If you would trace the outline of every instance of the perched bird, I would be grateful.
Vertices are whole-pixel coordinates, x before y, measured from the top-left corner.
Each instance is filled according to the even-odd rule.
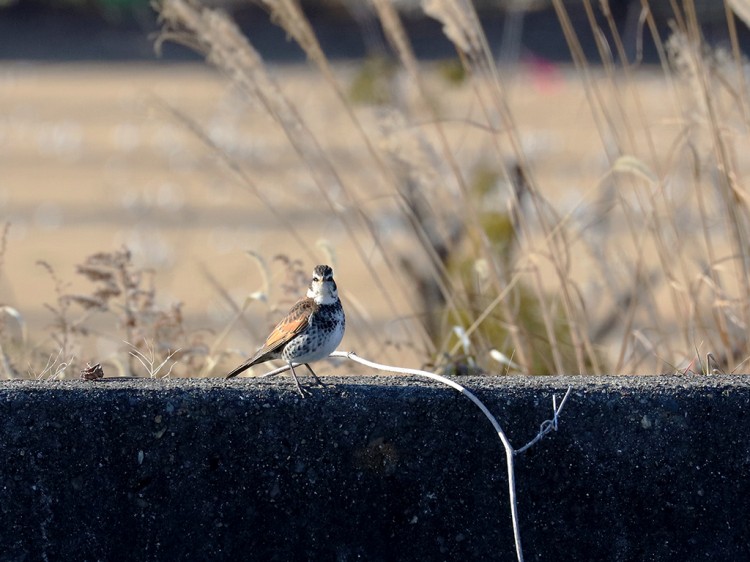
[[[300,384],[295,373],[294,365],[304,364],[319,384],[323,384],[309,365],[310,362],[325,358],[336,349],[343,337],[345,328],[345,315],[338,293],[332,270],[328,265],[319,265],[314,268],[311,282],[305,297],[299,300],[276,326],[266,340],[263,346],[249,359],[230,372],[225,378],[232,378],[252,366],[270,360],[281,359],[287,362],[298,391],[304,397],[306,392]]]

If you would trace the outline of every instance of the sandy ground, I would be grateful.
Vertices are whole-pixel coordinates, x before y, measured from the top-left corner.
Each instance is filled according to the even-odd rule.
[[[387,340],[406,342],[413,330],[408,292],[391,277],[381,256],[360,225],[354,231],[362,244],[359,252],[353,247],[350,234],[330,208],[282,132],[257,105],[205,66],[98,66],[6,64],[0,68],[0,205],[3,220],[11,223],[0,281],[0,301],[20,310],[33,337],[41,340],[51,319],[43,304],[55,302],[53,283],[36,261],[46,260],[75,293],[91,286],[74,274],[76,265],[95,252],[113,250],[125,244],[133,251],[137,264],[155,269],[159,299],[164,303],[182,301],[189,327],[219,332],[233,314],[206,277],[207,270],[238,304],[250,293],[261,289],[261,275],[244,253],[251,249],[270,262],[277,253],[303,260],[306,269],[330,258],[322,246],[332,248],[337,277],[350,311],[349,329],[342,347],[363,353],[393,352],[405,362],[417,362],[420,354],[386,345]],[[595,197],[608,166],[603,145],[577,74],[549,68],[543,74],[525,73],[507,81],[508,100],[541,189],[563,215]],[[378,173],[340,104],[320,78],[305,67],[283,66],[271,70],[334,164],[348,193],[329,192],[334,205],[348,206],[347,196],[355,197],[357,210],[386,222],[388,210],[393,206],[393,190]],[[457,161],[467,167],[496,158],[486,132],[466,125],[466,119],[480,119],[481,112],[468,89],[435,85],[444,114],[459,121],[446,125]],[[238,328],[230,333],[229,345],[248,354],[257,347],[264,331],[279,316],[259,302],[245,314],[250,330]],[[241,167],[252,185],[251,189],[169,109],[179,111],[207,131]],[[654,134],[672,140],[679,127],[666,121],[669,110],[659,103],[649,103],[646,110],[652,123],[663,123]],[[664,86],[660,79],[646,73],[639,83],[643,99],[661,100]],[[311,256],[252,190],[257,189],[314,250]],[[392,305],[387,303],[365,261],[377,270],[391,289]],[[362,108],[356,111],[365,124],[375,126],[377,110]],[[291,297],[272,290],[269,301],[284,309]],[[101,338],[91,356],[108,352],[113,344],[110,338]],[[337,69],[345,85],[351,77],[352,69],[344,65]],[[603,96],[615,96],[604,86]]]

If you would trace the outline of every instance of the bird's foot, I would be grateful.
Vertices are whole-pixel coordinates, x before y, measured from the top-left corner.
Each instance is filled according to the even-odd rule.
[[[328,385],[322,382],[322,381],[316,374],[310,366],[309,364],[305,363],[306,368],[307,368],[317,384],[322,387],[327,387]]]
[[[303,399],[309,396],[312,396],[312,391],[306,387],[298,383],[297,383],[296,387],[297,391]]]

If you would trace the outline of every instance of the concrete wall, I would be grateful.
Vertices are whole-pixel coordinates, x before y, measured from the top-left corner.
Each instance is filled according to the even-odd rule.
[[[409,378],[368,377],[325,379],[334,385],[300,401],[286,378],[260,381],[215,381],[7,382],[0,386],[0,560],[368,560],[514,560],[503,450],[489,423],[468,400],[452,390]],[[569,383],[575,388],[563,414],[560,430],[517,459],[517,477],[522,534],[527,561],[603,560],[750,560],[750,386],[746,377],[694,377],[588,378],[575,377],[462,379],[492,409],[516,447],[528,441],[551,412],[551,394],[561,396]]]

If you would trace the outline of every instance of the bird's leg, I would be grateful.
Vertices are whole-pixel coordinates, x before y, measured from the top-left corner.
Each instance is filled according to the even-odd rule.
[[[317,383],[322,387],[326,387],[328,386],[324,383],[322,381],[316,374],[307,362],[304,364],[310,372]]]
[[[299,382],[294,369],[293,363],[289,361],[290,371],[296,386],[298,392],[304,399],[307,395],[311,395],[310,391],[302,387]]]

